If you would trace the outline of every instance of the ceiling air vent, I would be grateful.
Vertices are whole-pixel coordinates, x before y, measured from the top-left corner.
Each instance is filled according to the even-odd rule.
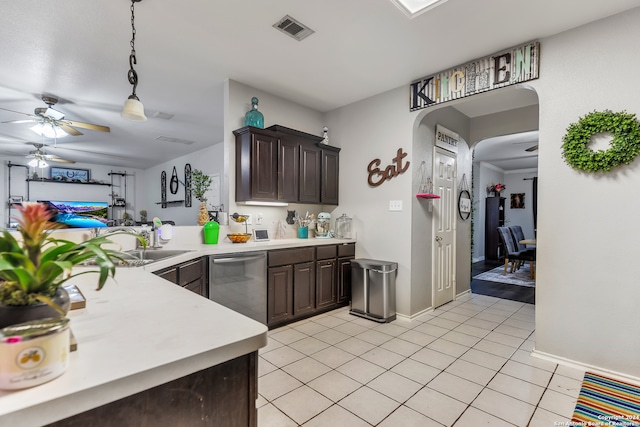
[[[297,40],[300,41],[314,33],[314,31],[307,26],[296,20],[287,14],[272,26],[279,30]]]
[[[173,143],[188,145],[195,143],[195,141],[186,140],[182,139],[175,138],[162,136],[159,136],[155,139],[161,141]]]

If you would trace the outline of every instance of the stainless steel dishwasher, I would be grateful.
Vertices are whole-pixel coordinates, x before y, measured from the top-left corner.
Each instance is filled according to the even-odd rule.
[[[210,256],[209,275],[209,299],[266,325],[267,319],[267,285],[266,252],[250,252],[215,255]]]

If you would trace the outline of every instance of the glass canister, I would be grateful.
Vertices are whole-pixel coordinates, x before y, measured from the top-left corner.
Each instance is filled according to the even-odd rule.
[[[341,216],[336,219],[335,226],[335,237],[342,239],[352,239],[352,218],[348,217],[346,214],[342,214]]]

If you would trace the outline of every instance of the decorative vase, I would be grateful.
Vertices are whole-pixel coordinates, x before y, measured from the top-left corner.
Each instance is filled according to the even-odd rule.
[[[40,303],[35,305],[21,306],[16,306],[0,304],[0,328],[29,321],[47,318],[56,318],[63,317],[52,307],[44,303]],[[52,300],[61,307],[65,314],[69,311],[70,303],[70,298],[65,288],[59,287]]]
[[[300,226],[302,227],[298,227],[298,238],[302,238],[304,239],[308,238],[308,226],[303,226],[305,227]]]
[[[264,128],[264,117],[262,113],[258,109],[258,102],[259,102],[257,97],[253,97],[251,100],[252,106],[251,110],[245,114],[245,126],[251,126],[259,128]]]
[[[200,226],[204,226],[208,221],[209,223],[209,213],[205,202],[201,202],[200,205],[198,215],[198,223]]]

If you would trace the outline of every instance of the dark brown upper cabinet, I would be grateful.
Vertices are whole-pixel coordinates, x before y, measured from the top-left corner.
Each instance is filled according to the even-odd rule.
[[[321,144],[323,138],[278,125],[274,125],[266,129],[244,127],[235,131],[236,139],[236,202],[256,201],[322,204],[338,205],[339,169],[339,148]]]

